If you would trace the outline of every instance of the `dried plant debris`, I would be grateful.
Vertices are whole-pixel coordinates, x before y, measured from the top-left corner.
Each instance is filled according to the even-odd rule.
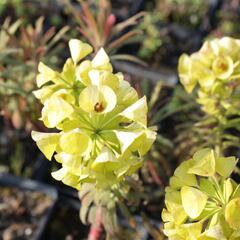
[[[46,213],[49,208],[52,204],[52,199],[42,193],[29,191],[24,191],[14,188],[0,187],[0,239],[5,240],[14,240],[33,239],[34,233],[38,227],[40,220]]]

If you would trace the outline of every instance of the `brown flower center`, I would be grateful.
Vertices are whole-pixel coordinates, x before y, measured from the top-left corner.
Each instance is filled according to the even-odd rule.
[[[103,104],[100,102],[101,103],[97,102],[94,107],[94,110],[97,112],[102,112],[104,109]]]
[[[223,71],[226,71],[227,69],[227,64],[223,63],[222,64],[221,62],[220,67]]]

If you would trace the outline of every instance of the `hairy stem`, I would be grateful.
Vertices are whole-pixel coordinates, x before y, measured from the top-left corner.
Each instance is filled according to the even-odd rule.
[[[88,240],[100,240],[102,232],[103,232],[103,228],[101,216],[101,208],[98,208],[96,212],[96,216],[95,223],[91,225],[90,231],[88,236]]]

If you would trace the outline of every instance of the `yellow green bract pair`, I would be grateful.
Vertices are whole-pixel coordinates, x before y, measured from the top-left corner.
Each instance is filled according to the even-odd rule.
[[[174,171],[174,176],[170,178],[170,186],[166,188],[166,196],[165,201],[166,207],[162,213],[162,218],[164,222],[164,232],[168,237],[169,240],[240,240],[240,185],[238,185],[229,177],[235,167],[236,163],[235,157],[224,157],[218,156],[212,149],[202,149],[194,154],[192,159],[184,162]]]
[[[210,40],[205,42],[199,51],[189,56],[184,53],[180,58],[178,68],[181,83],[182,83],[188,92],[192,92],[196,85],[199,85],[198,92],[198,102],[202,105],[202,109],[209,114],[217,116],[219,118],[229,115],[239,114],[240,99],[239,97],[240,69],[240,40],[235,39],[228,37],[222,37],[224,38]]]
[[[42,115],[41,119],[48,128],[55,128],[61,131],[56,133],[48,133],[32,132],[32,137],[36,142],[39,148],[50,161],[53,156],[57,162],[62,163],[62,168],[51,175],[56,179],[60,180],[64,183],[80,190],[81,183],[88,182],[96,183],[97,187],[106,188],[124,179],[125,175],[130,175],[136,171],[142,164],[142,156],[148,151],[155,139],[155,132],[147,128],[147,105],[145,97],[139,99],[137,93],[123,77],[121,73],[114,74],[108,56],[102,48],[92,60],[82,60],[93,51],[91,46],[76,39],[72,39],[69,43],[71,58],[67,59],[62,72],[55,71],[42,63],[39,64],[39,74],[37,78],[37,84],[40,89],[34,92],[35,96],[41,101],[44,106],[42,110]]]

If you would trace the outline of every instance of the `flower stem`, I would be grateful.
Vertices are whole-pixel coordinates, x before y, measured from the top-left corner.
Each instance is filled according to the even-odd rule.
[[[95,223],[91,225],[90,231],[88,236],[88,240],[100,240],[102,232],[103,232],[103,228],[101,216],[101,208],[98,208],[96,212],[96,216]]]

